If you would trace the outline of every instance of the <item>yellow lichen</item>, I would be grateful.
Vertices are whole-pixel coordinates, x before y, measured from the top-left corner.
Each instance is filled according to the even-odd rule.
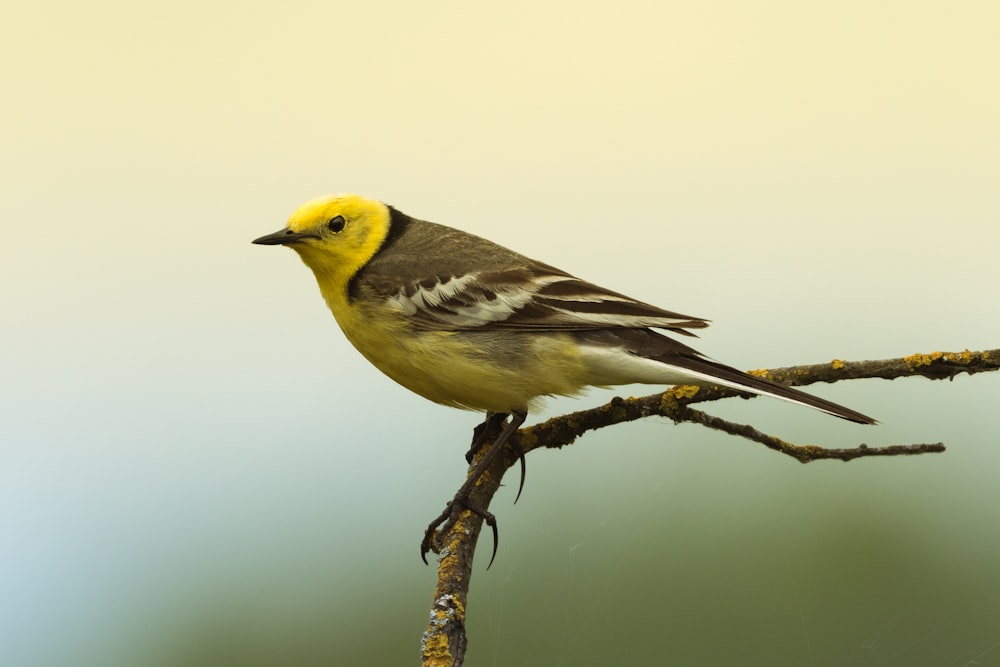
[[[679,408],[678,401],[692,398],[700,391],[700,387],[689,385],[679,385],[666,390],[661,394],[659,410],[660,414],[667,415],[676,414]]]
[[[692,398],[699,392],[700,388],[692,385],[679,385],[670,389],[667,393],[671,394],[672,397],[679,400],[681,399]]]
[[[907,356],[903,358],[904,362],[911,368],[917,368],[929,365],[945,356],[941,351],[935,351],[929,354],[923,354],[919,353]]]
[[[424,665],[443,665],[452,664],[451,660],[452,658],[447,636],[443,633],[436,633],[426,638],[423,647],[425,661]]]
[[[770,371],[767,369],[754,369],[748,371],[747,370],[748,374],[758,377],[769,379]]]
[[[845,362],[840,359],[833,359],[831,363],[832,369],[837,370],[842,370],[845,366]]]
[[[968,365],[973,359],[973,353],[967,349],[959,353],[945,353],[944,358],[949,361]]]

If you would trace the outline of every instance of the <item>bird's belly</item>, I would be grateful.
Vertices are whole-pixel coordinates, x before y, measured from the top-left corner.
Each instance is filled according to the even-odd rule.
[[[350,341],[370,362],[399,384],[434,402],[460,408],[496,412],[528,411],[535,399],[548,395],[576,395],[586,386],[585,367],[572,338],[565,334],[528,334],[514,331],[462,332],[413,330],[404,323],[395,322],[376,325],[369,320],[364,326],[341,326]]]

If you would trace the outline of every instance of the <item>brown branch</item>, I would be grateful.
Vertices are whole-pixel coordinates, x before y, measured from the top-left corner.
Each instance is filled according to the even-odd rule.
[[[466,603],[471,578],[474,553],[483,523],[481,516],[466,509],[439,539],[442,546],[438,554],[438,576],[428,626],[421,641],[422,667],[457,667],[463,664],[467,645],[465,629]],[[469,501],[474,507],[487,508],[499,488],[504,472],[519,459],[508,447],[483,474],[470,495]],[[471,473],[487,447],[483,447],[471,463],[467,474]]]
[[[684,422],[682,408],[691,404],[737,396],[753,399],[754,395],[718,387],[697,387],[685,386],[670,389],[665,392],[637,398],[616,398],[602,406],[561,416],[520,430],[520,443],[525,452],[538,447],[558,448],[570,444],[578,437],[588,431],[648,416],[662,416]],[[803,386],[819,382],[831,383],[851,379],[881,378],[891,380],[901,377],[920,376],[930,379],[951,379],[963,372],[971,374],[1000,370],[1000,349],[975,352],[916,354],[894,359],[853,362],[834,360],[828,363],[750,371],[756,375],[794,386]]]
[[[901,445],[894,445],[878,447],[871,447],[863,443],[855,448],[826,448],[815,445],[796,445],[762,432],[748,425],[734,423],[688,407],[684,420],[702,424],[706,427],[743,437],[794,458],[803,463],[824,459],[833,459],[847,461],[868,456],[883,456],[912,455],[928,453],[939,453],[945,451],[944,443]]]
[[[525,453],[541,447],[559,448],[570,444],[587,431],[655,415],[667,417],[677,422],[691,422],[745,438],[792,457],[803,463],[823,459],[848,461],[861,457],[911,455],[945,451],[942,443],[871,447],[865,444],[845,449],[826,448],[816,445],[796,445],[757,430],[751,426],[733,423],[692,408],[690,404],[735,396],[753,397],[748,394],[716,387],[703,388],[684,386],[640,398],[616,398],[602,406],[557,417],[518,431],[517,442]],[[429,623],[422,640],[423,667],[457,667],[463,664],[467,646],[465,628],[466,606],[475,548],[483,521],[481,516],[465,510],[439,539],[438,577]],[[794,386],[863,378],[895,379],[901,377],[920,376],[932,379],[952,379],[960,373],[973,373],[1000,370],[1000,349],[976,352],[916,354],[896,359],[854,362],[835,360],[828,363],[753,371],[756,375]],[[470,497],[471,505],[486,509],[499,488],[504,472],[519,459],[509,449],[480,478]],[[469,472],[476,466],[473,460]]]

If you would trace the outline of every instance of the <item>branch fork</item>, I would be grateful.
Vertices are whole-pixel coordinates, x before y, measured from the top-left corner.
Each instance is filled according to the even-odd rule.
[[[873,446],[863,443],[853,448],[827,448],[817,445],[798,445],[760,431],[752,426],[728,421],[691,407],[692,404],[736,396],[753,397],[748,394],[718,387],[678,386],[657,394],[636,398],[614,398],[605,405],[553,418],[535,425],[519,429],[502,455],[492,461],[470,493],[469,500],[474,507],[487,509],[507,469],[519,460],[519,456],[539,448],[559,448],[569,445],[588,431],[651,416],[668,417],[676,423],[690,422],[745,438],[804,463],[830,458],[845,462],[860,458],[926,454],[946,451],[943,443]],[[466,510],[460,514],[451,527],[439,536],[438,575],[429,621],[421,646],[423,667],[459,667],[464,663],[467,647],[465,628],[467,600],[475,549],[483,522],[481,514]],[[895,379],[902,377],[921,376],[932,380],[953,379],[958,375],[1000,370],[1000,349],[981,351],[920,353],[887,360],[849,362],[837,359],[826,363],[751,371],[755,375],[793,386],[867,378]],[[474,469],[479,460],[472,460],[470,470]]]

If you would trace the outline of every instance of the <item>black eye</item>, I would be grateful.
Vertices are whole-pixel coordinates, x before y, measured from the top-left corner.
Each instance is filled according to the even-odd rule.
[[[337,215],[329,220],[327,223],[327,226],[330,231],[334,233],[338,233],[342,231],[346,224],[346,222],[342,215]]]

